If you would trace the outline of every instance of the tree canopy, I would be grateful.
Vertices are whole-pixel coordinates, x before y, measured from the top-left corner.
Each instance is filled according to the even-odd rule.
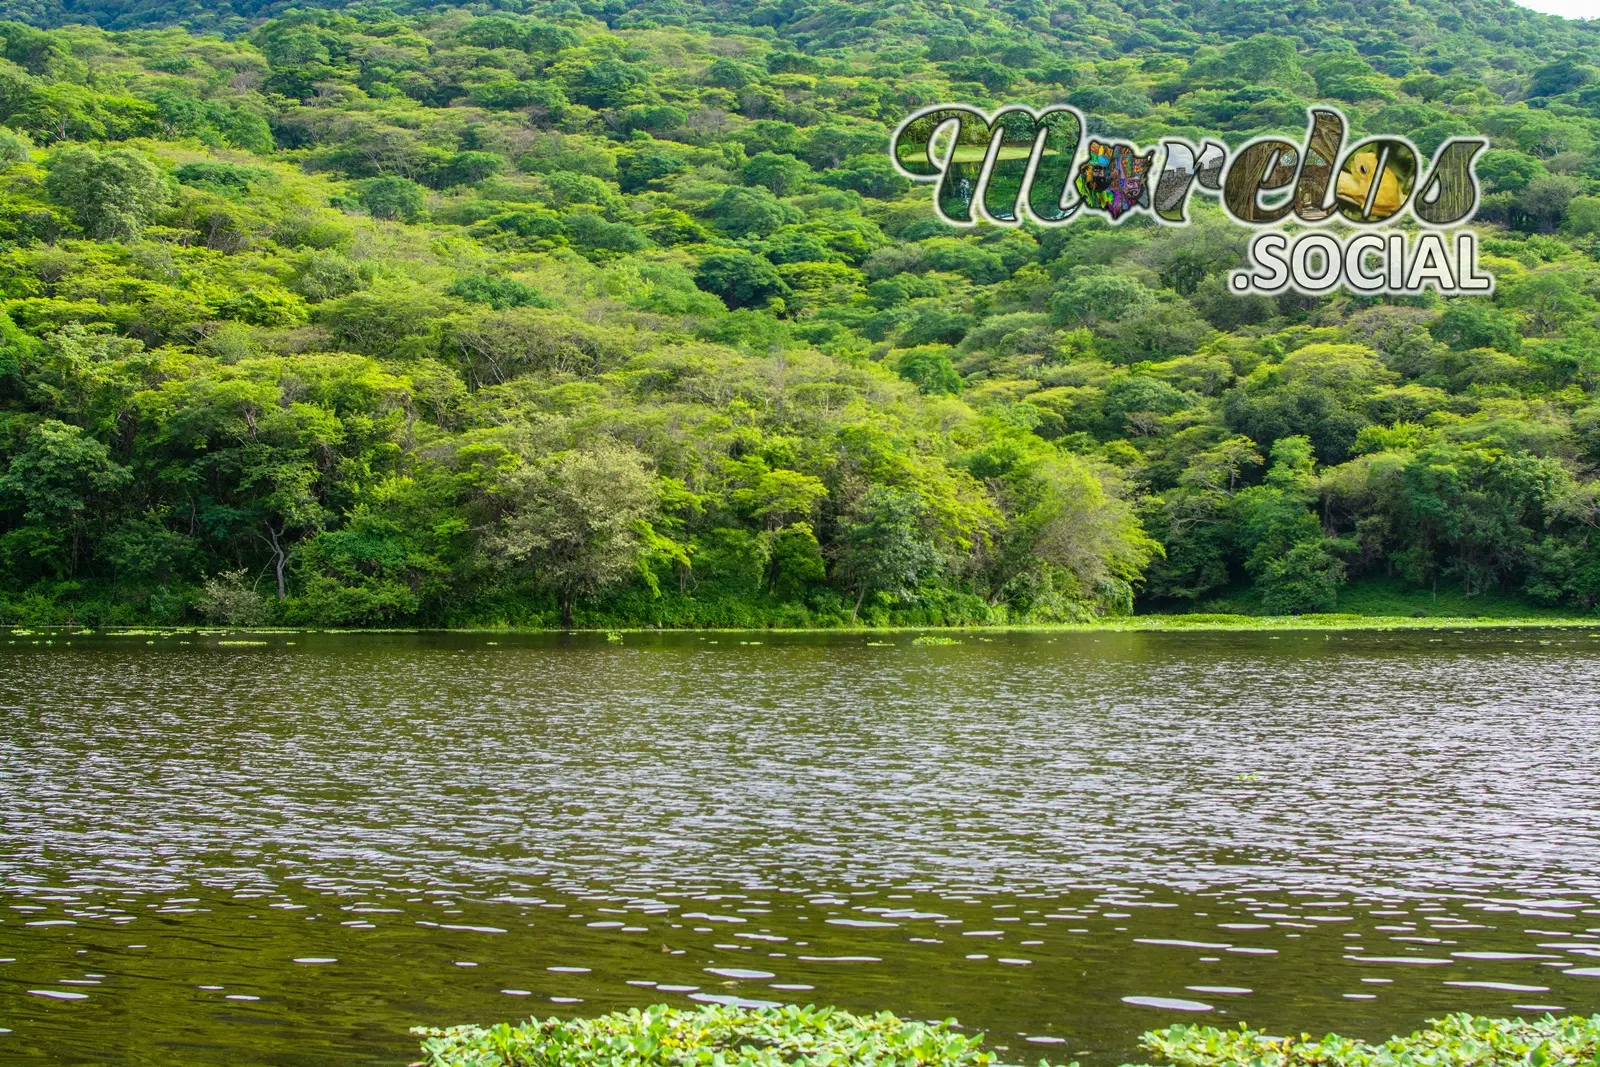
[[[0,621],[820,625],[1074,619],[1144,607],[1328,611],[1363,580],[1502,595],[1585,613],[1600,604],[1600,396],[1600,34],[1502,0],[1013,2],[771,5],[754,0],[330,5],[6,0],[0,54]],[[950,228],[888,161],[888,133],[914,109],[947,101],[1082,106],[1094,134],[1134,140],[1303,136],[1307,104],[1337,102],[1356,137],[1401,132],[1427,151],[1450,136],[1483,135],[1482,263],[1500,279],[1493,298],[1236,296],[1225,285],[1248,236],[1199,195],[1191,223]]]

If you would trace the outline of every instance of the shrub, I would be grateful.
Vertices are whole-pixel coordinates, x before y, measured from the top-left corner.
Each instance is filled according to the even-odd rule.
[[[264,597],[254,589],[247,570],[240,569],[221,573],[205,581],[202,591],[196,601],[196,608],[209,620],[231,626],[258,626],[270,621],[271,609]]]

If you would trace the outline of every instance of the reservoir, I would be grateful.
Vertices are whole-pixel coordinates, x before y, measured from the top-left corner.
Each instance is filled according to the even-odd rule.
[[[909,633],[434,634],[0,633],[0,1060],[8,1064],[401,1065],[417,1058],[411,1028],[716,1000],[831,1004],[927,1019],[955,1016],[1013,1063],[1137,1061],[1139,1033],[1177,1021],[1380,1039],[1452,1010],[1504,1016],[1600,1010],[1600,634],[1584,630],[969,633],[932,645]]]

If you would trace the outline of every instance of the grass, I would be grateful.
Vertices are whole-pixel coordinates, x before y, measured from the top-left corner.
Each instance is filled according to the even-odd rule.
[[[421,1067],[575,1067],[592,1064],[620,1067],[842,1067],[859,1064],[904,1067],[988,1067],[999,1064],[994,1054],[982,1048],[983,1034],[962,1034],[954,1020],[932,1023],[904,1021],[891,1014],[857,1015],[835,1008],[759,1006],[740,1001],[688,1011],[661,1005],[587,1019],[531,1019],[524,1024],[413,1030],[423,1038]],[[1144,1034],[1139,1046],[1161,1064],[1181,1067],[1586,1067],[1600,1062],[1600,1014],[1590,1018],[1493,1019],[1459,1014],[1431,1021],[1426,1029],[1376,1045],[1334,1035],[1274,1037],[1241,1026],[1238,1030],[1178,1025]]]
[[[1339,591],[1338,604],[1339,613],[1377,617],[1470,618],[1526,620],[1571,618],[1570,612],[1535,604],[1519,596],[1490,592],[1468,595],[1454,584],[1425,588],[1395,578],[1367,577],[1350,582]],[[1219,614],[1262,615],[1259,597],[1250,590],[1242,588],[1206,602],[1202,607],[1205,611]]]
[[[1559,618],[1564,614],[1561,610],[1532,604],[1522,598],[1492,592],[1469,596],[1453,585],[1435,590],[1425,590],[1395,579],[1369,578],[1350,583],[1340,594],[1341,610],[1366,615],[1473,616],[1489,618]]]

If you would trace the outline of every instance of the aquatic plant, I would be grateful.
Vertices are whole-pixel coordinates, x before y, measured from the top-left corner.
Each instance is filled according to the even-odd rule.
[[[954,1019],[936,1023],[907,1022],[886,1011],[866,1017],[835,1008],[714,1005],[691,1011],[660,1005],[587,1019],[529,1021],[523,1024],[414,1029],[423,1038],[421,1067],[548,1067],[573,1064],[682,1065],[709,1063],[755,1067],[890,1064],[900,1067],[999,1067],[995,1055],[981,1048],[983,1036],[958,1033]],[[1430,1021],[1428,1028],[1376,1045],[1334,1035],[1270,1036],[1241,1026],[1237,1031],[1181,1024],[1142,1035],[1141,1048],[1171,1067],[1394,1067],[1582,1067],[1600,1062],[1600,1014],[1589,1018],[1493,1019],[1461,1013]]]
[[[843,1064],[940,1065],[944,1067],[984,1067],[995,1062],[994,1055],[980,1049],[981,1036],[956,1033],[951,1022],[925,1023],[902,1020],[887,1011],[866,1017],[831,1007],[746,1007],[716,1004],[689,1011],[658,1005],[586,1019],[532,1019],[520,1025],[460,1026],[444,1029],[419,1028],[426,1067],[525,1067],[582,1063],[683,1065],[704,1064],[812,1067]]]
[[[1600,1063],[1600,1014],[1589,1018],[1545,1016],[1538,1020],[1485,1018],[1462,1013],[1430,1021],[1428,1028],[1376,1045],[1331,1034],[1318,1039],[1307,1035],[1276,1037],[1245,1028],[1229,1031],[1211,1027],[1178,1025],[1143,1035],[1141,1047],[1176,1067],[1220,1067],[1247,1063],[1256,1067],[1396,1067],[1425,1064],[1443,1067],[1561,1067]]]
[[[913,639],[912,644],[920,646],[944,646],[961,644],[959,640],[945,636],[935,635],[922,635]]]

